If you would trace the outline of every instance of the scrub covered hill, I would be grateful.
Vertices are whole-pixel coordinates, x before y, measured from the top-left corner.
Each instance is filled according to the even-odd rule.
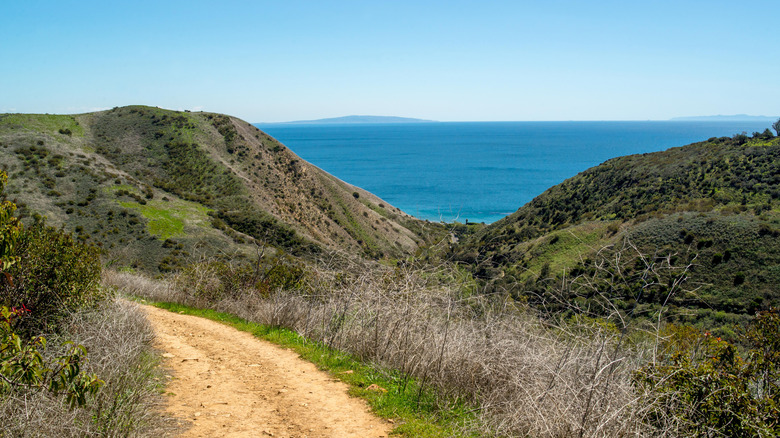
[[[426,243],[442,239],[444,227],[416,220],[367,192],[339,180],[300,159],[280,143],[246,122],[222,114],[178,112],[139,105],[80,115],[0,115],[0,164],[10,174],[9,197],[18,199],[23,215],[44,214],[49,223],[102,246],[108,266],[130,266],[154,273],[175,270],[203,256],[254,257],[264,244],[294,255],[309,257],[328,247],[372,258],[407,256]],[[675,320],[707,326],[736,326],[751,313],[780,302],[779,236],[778,138],[766,133],[719,138],[663,152],[615,158],[584,172],[545,192],[510,216],[481,230],[473,226],[448,226],[461,242],[451,248],[449,258],[465,265],[490,290],[500,290],[550,311],[656,315],[662,305]],[[595,294],[582,282],[611,278],[607,293]],[[668,267],[655,273],[653,285],[642,285],[649,265]],[[682,274],[670,267],[688,267]]]
[[[618,157],[585,171],[549,189],[513,214],[475,233],[453,249],[449,257],[470,267],[473,273],[490,286],[548,310],[655,317],[662,306],[674,320],[708,328],[721,327],[726,334],[756,311],[780,304],[780,208],[780,139],[767,131],[748,136],[723,137],[655,153]],[[592,290],[595,283],[601,284],[602,294]]]
[[[411,217],[364,190],[345,183],[306,162],[272,138],[246,122],[221,114],[170,111],[153,107],[133,106],[77,115],[0,114],[0,164],[11,175],[7,196],[18,199],[21,214],[43,214],[49,223],[102,246],[109,264],[138,267],[151,272],[171,270],[202,254],[255,255],[257,243],[273,246],[293,255],[310,256],[327,247],[375,258],[407,254],[423,243],[424,223]]]

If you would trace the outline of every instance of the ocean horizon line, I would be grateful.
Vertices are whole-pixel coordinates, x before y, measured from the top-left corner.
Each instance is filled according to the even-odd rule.
[[[726,116],[687,116],[665,119],[604,119],[550,120],[439,120],[417,119],[420,121],[373,122],[334,122],[320,123],[311,120],[291,121],[269,122],[252,122],[251,124],[256,126],[281,125],[301,125],[324,126],[355,125],[353,126],[368,125],[380,125],[427,124],[473,123],[624,123],[671,122],[678,123],[691,122],[712,123],[735,122],[772,122],[780,119],[780,116],[749,116],[750,118],[739,119],[721,118],[716,117],[728,117]]]
[[[420,219],[449,222],[453,220],[492,223],[513,212],[549,188],[587,169],[619,156],[655,152],[717,137],[730,136],[744,132],[760,132],[770,127],[766,121],[743,122],[662,121],[536,122],[450,122],[394,124],[291,124],[259,125],[263,130],[289,148],[303,159],[348,183],[367,190],[407,213]]]

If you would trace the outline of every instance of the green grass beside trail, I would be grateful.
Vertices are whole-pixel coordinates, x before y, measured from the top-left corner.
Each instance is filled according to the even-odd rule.
[[[443,411],[437,407],[432,390],[425,388],[421,392],[419,382],[412,379],[405,379],[399,374],[388,374],[347,354],[328,347],[320,343],[311,341],[288,329],[268,326],[247,321],[230,314],[207,309],[200,309],[169,302],[152,302],[137,298],[137,301],[171,311],[210,319],[252,334],[257,337],[294,351],[304,359],[313,363],[336,378],[350,385],[350,395],[365,399],[370,405],[376,415],[393,421],[395,426],[392,434],[404,437],[435,438],[463,436],[457,432],[476,420],[475,410],[462,402],[453,401],[449,409]],[[382,392],[366,389],[374,383],[388,391]],[[475,433],[466,436],[484,436]]]

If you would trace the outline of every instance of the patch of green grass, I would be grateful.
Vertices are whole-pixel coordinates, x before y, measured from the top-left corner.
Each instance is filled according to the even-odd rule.
[[[202,205],[193,202],[181,201],[169,201],[149,200],[145,206],[137,202],[117,201],[120,206],[137,211],[148,220],[148,232],[164,240],[173,237],[185,235],[185,226],[189,224],[205,226],[210,223],[207,214],[210,210]]]
[[[458,436],[457,431],[476,420],[475,411],[464,403],[453,401],[447,411],[437,410],[433,392],[426,388],[420,389],[419,383],[414,380],[403,380],[400,375],[384,372],[358,360],[350,355],[309,340],[288,329],[268,326],[247,321],[230,314],[207,309],[200,309],[169,302],[152,302],[138,300],[147,304],[171,311],[210,319],[252,334],[257,337],[292,350],[299,354],[302,358],[313,363],[336,378],[350,385],[350,395],[365,399],[373,409],[374,413],[383,418],[393,420],[396,425],[391,434],[404,437],[439,438]],[[386,389],[386,392],[369,390],[369,386],[374,384]],[[482,436],[475,433],[466,436]]]
[[[390,219],[391,217],[390,213],[389,212],[386,208],[382,208],[368,201],[361,201],[362,204],[379,214],[381,216]]]
[[[527,255],[527,270],[520,274],[518,278],[522,281],[539,274],[543,265],[548,264],[551,272],[559,273],[574,266],[584,258],[608,243],[609,239],[607,230],[611,222],[593,222],[554,232],[536,240],[520,244],[528,248],[532,247]]]
[[[32,114],[5,114],[0,116],[0,130],[3,130],[24,127],[25,129],[44,132],[53,135],[68,135],[80,137],[84,136],[84,130],[76,120],[74,116],[68,115]]]
[[[149,220],[148,225],[148,230],[150,234],[157,235],[162,240],[176,236],[183,235],[184,227],[184,223],[182,219],[174,216],[172,211],[165,209],[157,208],[147,205],[142,205],[136,202],[118,202],[121,206],[138,210],[145,218]]]

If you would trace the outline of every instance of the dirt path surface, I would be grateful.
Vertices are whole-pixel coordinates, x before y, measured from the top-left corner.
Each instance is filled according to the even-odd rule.
[[[207,319],[174,313],[148,306],[142,306],[157,335],[157,347],[164,352],[165,364],[174,374],[168,386],[167,414],[192,425],[179,436],[186,437],[342,437],[369,438],[387,437],[391,428],[388,423],[372,415],[366,403],[347,395],[347,385],[333,378],[302,359],[295,353],[258,339],[253,336]]]

